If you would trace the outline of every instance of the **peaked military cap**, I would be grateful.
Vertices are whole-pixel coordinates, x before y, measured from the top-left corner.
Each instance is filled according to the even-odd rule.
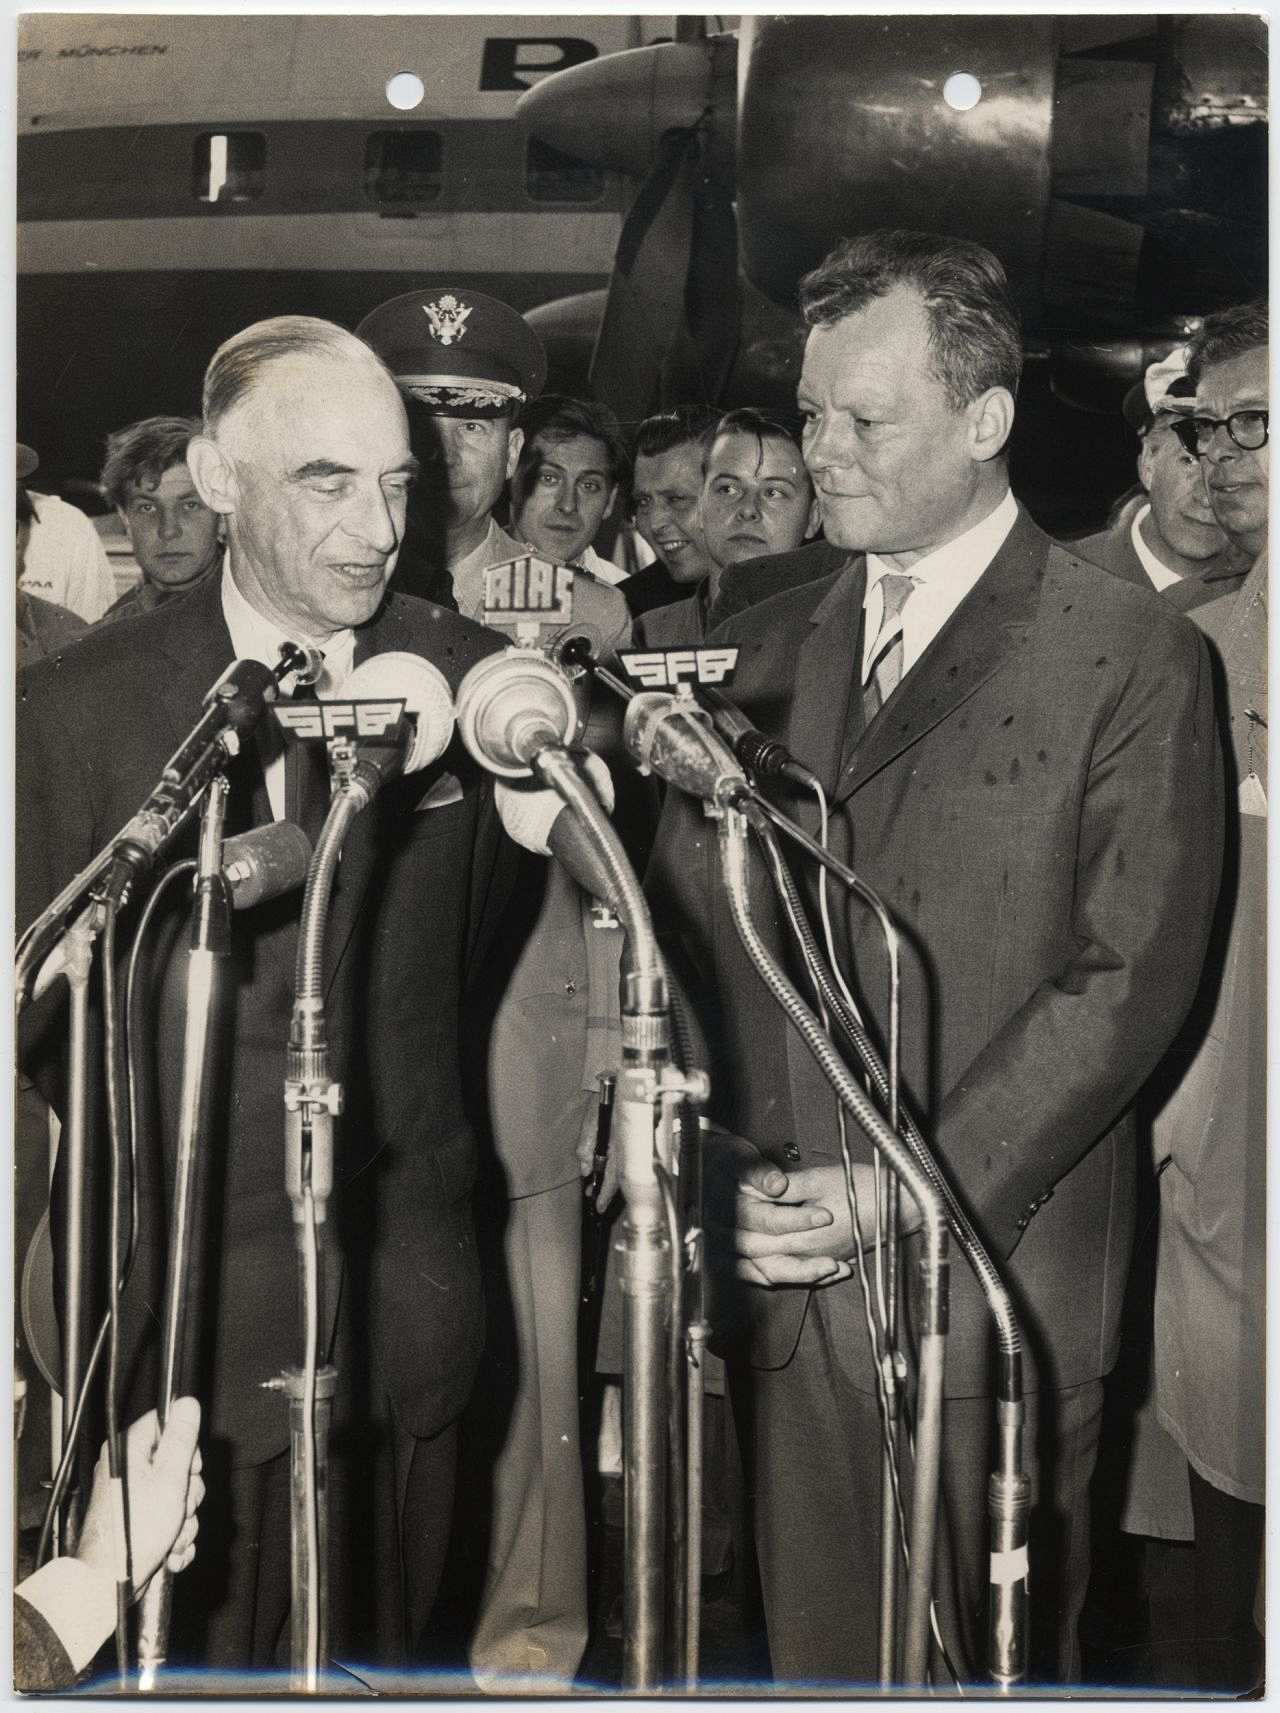
[[[546,377],[546,354],[540,338],[516,310],[496,298],[465,288],[448,287],[410,291],[382,304],[363,319],[355,330],[386,364],[405,393],[420,401],[432,414],[457,417],[499,416],[512,413],[542,392]]]

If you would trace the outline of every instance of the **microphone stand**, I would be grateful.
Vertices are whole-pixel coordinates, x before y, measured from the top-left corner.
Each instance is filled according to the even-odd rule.
[[[1030,1484],[1023,1465],[1025,1416],[1021,1335],[1009,1290],[909,1112],[900,1113],[902,1133],[917,1162],[941,1194],[950,1226],[982,1290],[997,1335],[995,1457],[988,1484],[989,1553],[988,1666],[996,1689],[1008,1693],[1025,1678],[1028,1658]],[[889,1070],[887,1074],[867,1034],[847,1011],[842,995],[823,976],[819,958],[812,959],[824,989],[824,999],[848,1035],[881,1098],[892,1101],[895,1061],[891,1018]],[[885,923],[883,905],[860,878],[758,793],[754,805],[781,831],[864,899]],[[781,876],[797,912],[800,901],[784,867]]]
[[[703,1072],[682,1073],[671,1063],[666,976],[645,899],[616,833],[564,748],[550,743],[531,757],[534,767],[591,830],[616,889],[612,902],[628,934],[622,985],[623,1062],[616,1081],[613,1127],[625,1200],[619,1253],[624,1301],[623,1407],[625,1527],[623,1690],[632,1693],[653,1691],[662,1686],[665,1660],[676,1661],[689,1689],[696,1683],[698,1638],[685,1595],[696,1568],[685,1560],[690,1530],[672,1530],[675,1499],[669,1489],[669,1434],[674,1409],[672,1347],[682,1336],[676,1305],[684,1261],[675,1191],[680,1172],[674,1113],[682,1102],[704,1103],[710,1088]],[[679,1468],[675,1476],[683,1519],[702,1501],[693,1479],[682,1496]],[[676,1533],[670,1579],[667,1583],[667,1538]]]
[[[921,1263],[923,1294],[921,1322],[916,1447],[912,1510],[912,1548],[908,1574],[902,1682],[909,1687],[926,1685],[931,1595],[942,1452],[942,1403],[949,1293],[948,1233],[941,1195],[896,1134],[891,1131],[840,1060],[822,1027],[768,952],[750,919],[746,883],[748,819],[759,813],[749,802],[743,810],[717,804],[722,871],[739,940],[764,982],[798,1030],[840,1100],[883,1154],[890,1168],[905,1181],[924,1217],[925,1239]]]
[[[65,1301],[63,1364],[63,1453],[69,1452],[81,1387],[84,1328],[84,1244],[89,1065],[89,987],[94,943],[100,928],[101,907],[95,903],[86,908],[66,933],[60,947],[70,990],[69,1075],[67,1121],[63,1134],[67,1152],[65,1182],[66,1207],[63,1234],[63,1270]],[[60,1518],[59,1547],[64,1554],[74,1551],[79,1530],[77,1499],[74,1490],[69,1493]]]
[[[289,1401],[291,1476],[291,1690],[313,1694],[318,1691],[320,1662],[327,1650],[328,1612],[327,1538],[328,1534],[327,1451],[337,1368],[320,1364],[324,1322],[323,1261],[328,1199],[333,1188],[333,1122],[342,1109],[342,1086],[330,1073],[323,989],[324,932],[341,849],[353,820],[372,798],[378,786],[360,765],[354,740],[336,736],[328,745],[334,791],[307,875],[299,934],[285,1082],[285,1186],[291,1205],[296,1246],[303,1339],[302,1362],[266,1384]]]
[[[175,1176],[162,1319],[161,1376],[156,1410],[162,1430],[178,1389],[191,1316],[189,1299],[195,1271],[196,1232],[195,1219],[199,1169],[208,1145],[210,1109],[215,1080],[211,1042],[221,994],[220,972],[230,954],[230,893],[222,872],[222,852],[228,782],[221,773],[210,782],[202,803],[187,986]],[[167,1656],[172,1594],[172,1576],[163,1564],[149,1583],[142,1599],[138,1637],[139,1692],[154,1693]]]
[[[880,899],[861,879],[751,787],[728,751],[697,756],[689,746],[688,699],[641,696],[579,649],[574,657],[629,704],[627,745],[642,771],[653,765],[673,784],[710,800],[708,812],[726,819],[740,811],[761,831],[767,818],[867,903],[881,923],[891,954],[890,1066],[887,1075],[868,1036],[823,971],[820,956],[809,959],[827,1005],[853,1043],[875,1089],[900,1121],[905,1143],[870,1110],[870,1123],[850,1099],[864,1100],[854,1085],[836,1089],[897,1173],[906,1178],[928,1221],[932,1207],[941,1207],[983,1291],[998,1338],[996,1386],[997,1430],[995,1464],[988,1484],[989,1544],[988,1660],[996,1688],[1007,1693],[1026,1676],[1029,1607],[1029,1482],[1022,1465],[1025,1420],[1021,1336],[1009,1291],[910,1115],[899,1113],[896,934]],[[825,1034],[756,940],[748,950],[760,973],[794,1018],[793,1001],[812,1027],[800,1030],[834,1087],[844,1067],[823,1053]],[[941,1393],[941,1355],[923,1342],[918,1406],[922,1427],[916,1450],[917,1491],[924,1460],[926,1482],[938,1483],[931,1467],[941,1456],[926,1407],[931,1392]],[[752,753],[772,762],[766,769],[809,783],[814,775],[782,748],[754,732],[730,705],[734,727],[743,726]],[[909,1600],[906,1659],[909,1679],[914,1658],[922,1674],[927,1654],[928,1601],[921,1613],[918,1590]],[[663,701],[685,721],[660,765],[652,755],[663,720],[649,724],[646,703],[660,708]],[[939,1319],[945,1329],[947,1292],[944,1271],[927,1295],[925,1325]],[[794,922],[812,952],[817,952],[783,864],[779,882],[789,891]],[[909,1168],[921,1173],[931,1188],[931,1204],[922,1203]],[[897,1597],[886,1581],[882,1586],[882,1619]],[[745,911],[745,889],[734,925],[752,934]],[[891,1279],[893,1327],[897,1333],[896,1277]],[[883,1676],[886,1656],[882,1626],[880,1664]],[[945,1229],[938,1259],[945,1266]],[[928,1247],[921,1265],[932,1267]]]

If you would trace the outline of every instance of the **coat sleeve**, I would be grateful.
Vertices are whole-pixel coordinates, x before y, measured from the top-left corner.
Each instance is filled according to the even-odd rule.
[[[1204,958],[1220,871],[1224,811],[1221,761],[1214,735],[1211,671],[1204,643],[1188,623],[1154,627],[1093,743],[1076,840],[1072,954],[1026,1000],[964,1071],[943,1101],[937,1135],[939,1149],[993,1243],[1007,1256],[1053,1187],[1118,1120],[1171,1041],[1192,1000]]]
[[[18,932],[24,931],[69,880],[88,863],[96,851],[92,785],[93,761],[81,748],[72,723],[61,710],[58,660],[40,663],[19,678],[15,726],[15,913]],[[59,1106],[62,1028],[65,1015],[65,983],[56,982],[43,999],[24,1010],[19,1033],[19,1061],[55,1109]]]

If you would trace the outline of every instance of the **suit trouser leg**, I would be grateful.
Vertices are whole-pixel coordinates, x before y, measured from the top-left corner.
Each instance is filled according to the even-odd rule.
[[[762,1581],[774,1678],[780,1682],[874,1683],[877,1675],[881,1441],[878,1401],[851,1381],[848,1339],[866,1336],[852,1318],[850,1300],[819,1290],[811,1300],[795,1353],[785,1368],[769,1371],[734,1369],[732,1376]],[[1071,1682],[1080,1669],[1076,1629],[1088,1582],[1088,1488],[1096,1456],[1103,1390],[1100,1381],[1028,1398],[1027,1465],[1033,1488],[1032,1547],[1033,1674],[1047,1681]],[[992,1404],[987,1398],[947,1399],[944,1416],[943,1489],[934,1593],[944,1638],[962,1680],[984,1678],[987,1529],[986,1488],[990,1464]],[[904,1444],[901,1481],[908,1508],[911,1464]]]
[[[579,1434],[576,1334],[580,1261],[581,1186],[577,1179],[558,1188],[511,1201],[503,1249],[511,1301],[514,1350],[486,1352],[485,1364],[507,1361],[516,1367],[508,1429],[492,1470],[492,1518],[483,1598],[468,1652],[473,1672],[482,1686],[501,1686],[494,1680],[533,1675],[540,1690],[571,1685],[585,1648],[588,1618],[585,1512]]]
[[[457,1432],[453,1424],[431,1439],[420,1440],[384,1423],[360,1424],[333,1437],[329,1461],[329,1653],[350,1663],[411,1664],[436,1596],[452,1509]],[[286,1452],[256,1465],[227,1470],[206,1456],[207,1499],[202,1509],[196,1563],[175,1582],[174,1660],[229,1670],[285,1668],[289,1663],[291,1590],[290,1457]]]
[[[1261,1680],[1263,1644],[1254,1622],[1255,1599],[1263,1561],[1265,1507],[1235,1498],[1206,1481],[1188,1464],[1195,1527],[1194,1564],[1197,1633],[1195,1650],[1198,1688],[1215,1693],[1245,1694]]]

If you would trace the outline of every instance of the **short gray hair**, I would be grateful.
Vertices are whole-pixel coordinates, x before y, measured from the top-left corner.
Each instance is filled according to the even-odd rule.
[[[1268,304],[1265,297],[1206,316],[1199,332],[1189,341],[1188,373],[1197,383],[1205,369],[1269,345],[1269,319]]]
[[[961,409],[995,386],[1016,394],[1022,366],[1022,348],[1017,311],[1013,305],[1004,268],[994,253],[973,242],[906,230],[880,230],[845,240],[799,283],[800,308],[808,327],[832,325],[900,285],[910,287],[922,297],[928,320],[932,372],[944,388],[953,409]]]
[[[292,315],[271,318],[252,324],[224,342],[215,352],[205,373],[202,398],[203,430],[212,436],[230,411],[247,396],[265,368],[272,362],[292,356],[322,354],[362,361],[383,372],[394,385],[390,372],[368,345],[338,324],[316,317]]]

